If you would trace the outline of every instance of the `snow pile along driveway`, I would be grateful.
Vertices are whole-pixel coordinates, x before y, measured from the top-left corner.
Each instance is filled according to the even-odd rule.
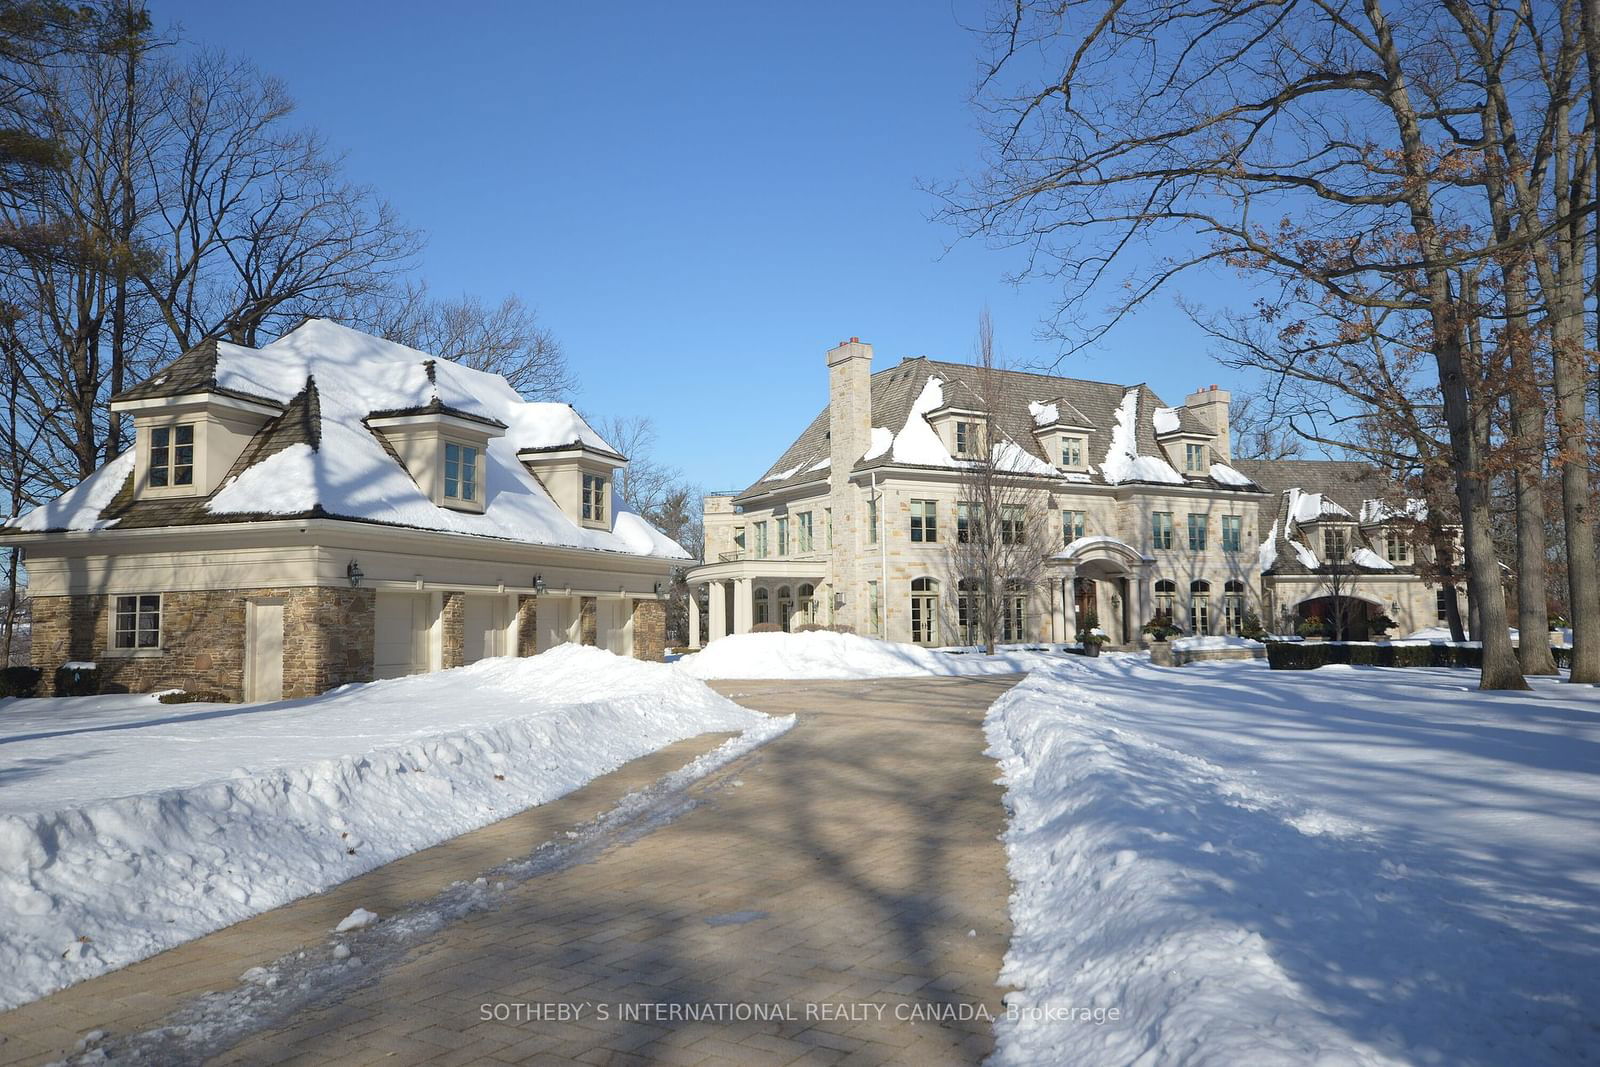
[[[1021,673],[1059,661],[1061,656],[1034,652],[1004,651],[993,656],[948,652],[843,633],[816,631],[801,633],[756,633],[725,636],[709,643],[705,649],[678,662],[679,670],[700,679],[862,679],[938,675],[972,675]]]
[[[1000,981],[1018,986],[997,1026],[996,1063],[1374,1064],[1566,1064],[1595,1062],[1600,1052],[1600,691],[1537,678],[1532,694],[1480,694],[1470,672],[1340,668],[1275,673],[1252,661],[1208,663],[1173,672],[1130,658],[1067,661],[1053,673],[1037,672],[994,704],[985,726],[1007,788],[1014,933]]]
[[[496,659],[455,670],[346,688],[312,699],[265,705],[161,705],[148,696],[0,702],[0,1009],[8,1008],[360,874],[385,862],[561,796],[635,758],[679,740],[710,731],[776,731],[788,724],[740,707],[669,666],[626,660],[596,649],[567,645],[530,659]]]

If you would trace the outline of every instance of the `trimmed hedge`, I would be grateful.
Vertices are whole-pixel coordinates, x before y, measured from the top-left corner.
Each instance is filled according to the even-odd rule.
[[[0,669],[0,698],[9,697],[33,697],[37,692],[39,682],[43,672],[38,668],[27,666],[9,666]]]
[[[1346,664],[1385,667],[1435,667],[1480,669],[1482,665],[1482,647],[1441,643],[1419,644],[1380,644],[1324,642],[1267,642],[1267,655],[1270,668],[1276,670],[1310,670],[1330,664]],[[1552,651],[1558,667],[1570,668],[1571,649],[1555,647]]]
[[[90,696],[99,694],[99,681],[97,668],[89,667],[62,667],[57,668],[55,675],[55,691],[57,696]]]

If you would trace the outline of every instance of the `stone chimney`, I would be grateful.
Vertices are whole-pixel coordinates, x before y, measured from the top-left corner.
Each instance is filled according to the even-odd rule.
[[[832,471],[846,475],[869,448],[871,433],[871,380],[872,346],[853,337],[827,352],[827,364],[829,368],[830,455]]]
[[[870,633],[864,555],[870,541],[866,531],[868,511],[862,486],[851,481],[851,471],[870,447],[872,422],[871,399],[872,347],[853,337],[827,352],[830,391],[829,402],[830,509],[833,528],[831,560],[826,588],[838,605],[835,621],[854,627],[857,633]]]
[[[1222,462],[1231,463],[1231,444],[1229,412],[1231,394],[1214,384],[1207,388],[1200,389],[1186,397],[1185,405],[1202,423],[1213,431],[1212,452]]]

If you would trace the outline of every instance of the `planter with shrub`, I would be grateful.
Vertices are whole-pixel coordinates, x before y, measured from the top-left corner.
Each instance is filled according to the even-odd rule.
[[[55,674],[55,693],[59,696],[90,696],[99,694],[99,678],[96,664],[91,662],[69,662],[58,668]]]
[[[21,698],[32,697],[36,695],[42,672],[39,668],[28,666],[10,666],[0,669],[0,698],[9,697],[17,697]]]

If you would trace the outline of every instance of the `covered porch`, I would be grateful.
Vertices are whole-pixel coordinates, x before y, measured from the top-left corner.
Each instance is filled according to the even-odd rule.
[[[802,625],[832,623],[832,588],[827,583],[827,564],[822,561],[742,559],[706,565],[691,571],[686,578],[689,590],[689,643],[694,649],[726,635],[748,633],[758,626],[775,626],[788,632]],[[705,587],[705,619],[702,627],[701,588]]]
[[[1093,617],[1107,636],[1107,648],[1132,649],[1140,647],[1140,627],[1151,612],[1151,568],[1154,561],[1120,539],[1108,536],[1081,537],[1046,562],[1045,581],[1049,593],[1052,640],[1064,643],[1075,642],[1081,621]]]

